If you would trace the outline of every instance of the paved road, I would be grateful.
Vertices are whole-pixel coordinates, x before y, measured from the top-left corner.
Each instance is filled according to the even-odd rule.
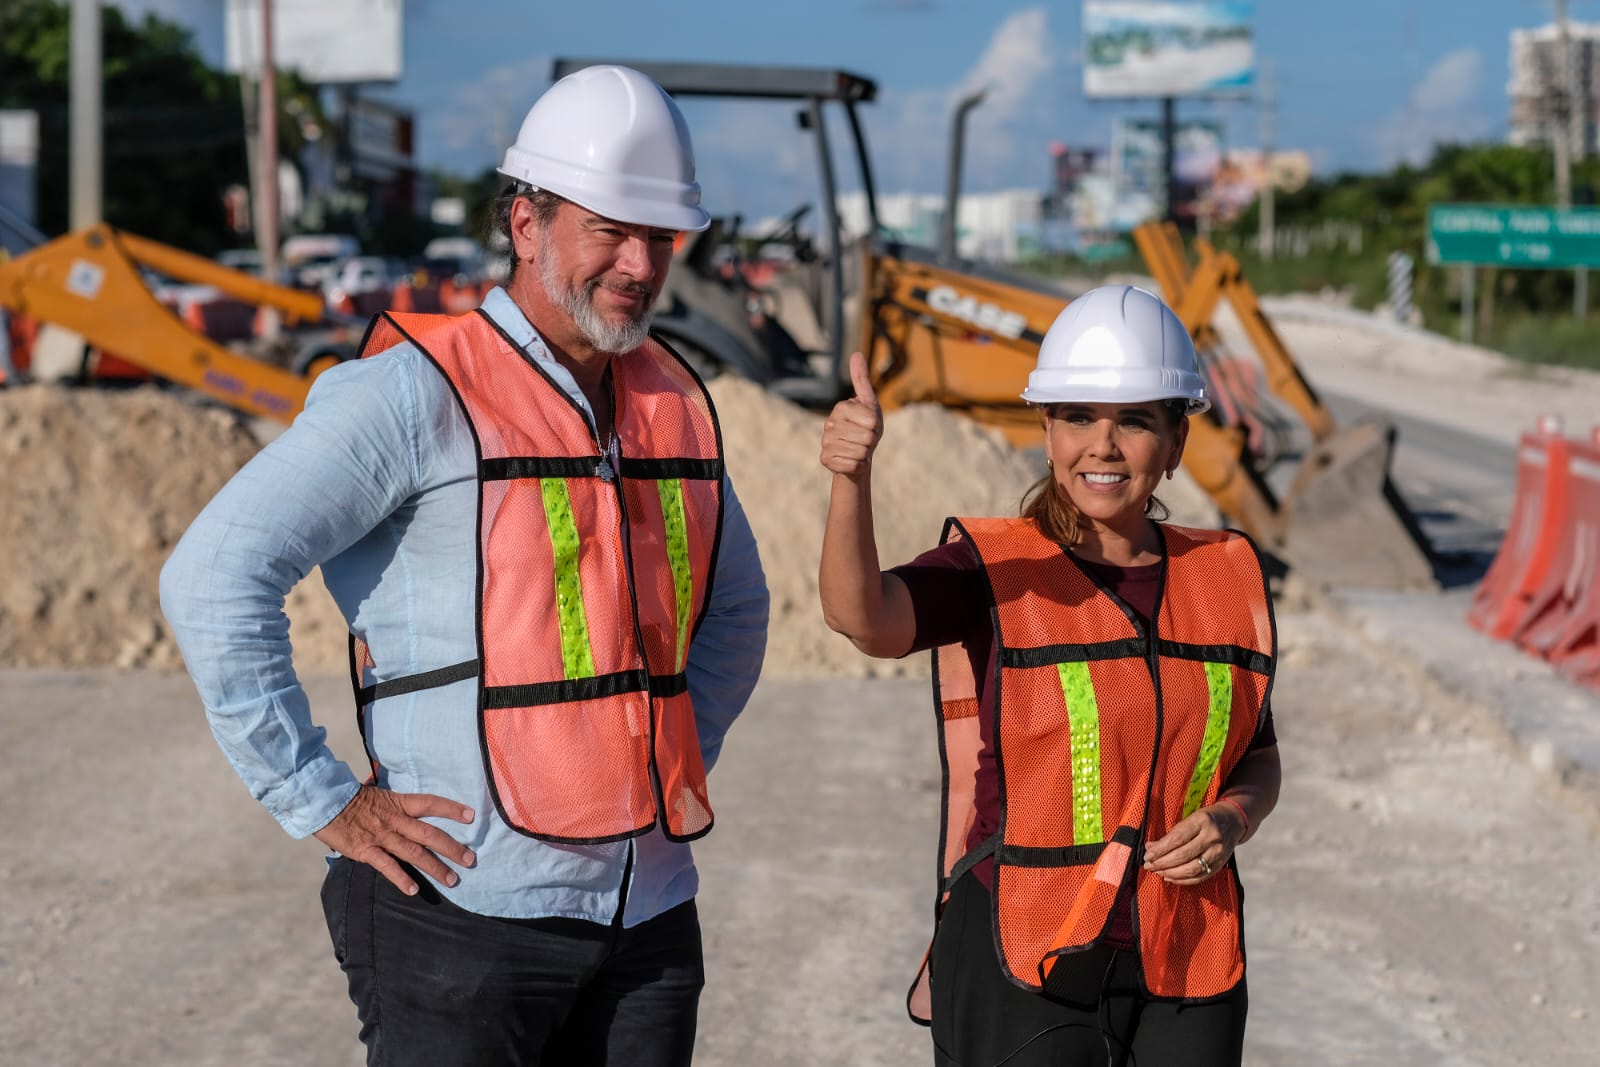
[[[1323,392],[1321,397],[1342,426],[1379,414],[1397,427],[1397,444],[1392,470],[1394,479],[1438,552],[1448,557],[1461,557],[1441,576],[1451,585],[1476,580],[1499,545],[1509,516],[1514,492],[1516,465],[1514,449],[1498,441],[1415,416],[1380,411],[1353,397]]]

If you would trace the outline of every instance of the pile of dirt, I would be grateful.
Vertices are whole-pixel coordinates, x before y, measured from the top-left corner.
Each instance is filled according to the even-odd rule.
[[[4,504],[0,509],[0,557],[7,561],[0,575],[0,664],[15,666],[66,666],[179,667],[182,661],[159,609],[158,578],[161,566],[191,520],[218,489],[260,447],[246,420],[234,414],[151,386],[116,392],[40,384],[0,391],[0,462],[6,471]],[[328,627],[322,618],[331,611],[336,635],[344,628],[320,584],[307,583],[290,598],[291,615],[307,615],[312,635]],[[313,655],[304,666],[323,667],[343,659]]]
[[[891,675],[926,670],[925,656],[910,662],[871,661],[823,623],[817,591],[817,572],[831,476],[818,461],[823,417],[782,401],[746,380],[721,378],[710,384],[721,420],[730,475],[756,535],[773,600],[765,674],[773,676],[844,675]],[[888,413],[873,472],[876,531],[882,566],[895,566],[938,544],[946,516],[1015,514],[1023,494],[1042,471],[1038,457],[1012,448],[1003,438],[940,407],[918,406]]]
[[[0,391],[0,458],[7,470],[5,507],[0,510],[0,548],[7,565],[0,579],[0,664],[15,666],[115,666],[173,668],[182,662],[158,606],[159,570],[184,529],[216,491],[259,447],[248,420],[173,392],[147,387],[115,392],[36,385]],[[759,543],[773,602],[766,673],[774,676],[889,675],[926,670],[925,656],[908,663],[868,660],[822,623],[816,577],[830,478],[817,460],[822,416],[801,409],[742,379],[714,380],[711,389],[721,415],[730,472]],[[884,566],[906,561],[937,543],[947,514],[1015,514],[1023,492],[1041,472],[1039,451],[1016,451],[1001,437],[939,407],[922,406],[889,413],[874,473],[878,541]],[[308,672],[344,669],[345,624],[317,576],[295,588],[287,606],[297,667]],[[1179,479],[1162,491],[1177,521],[1214,522],[1214,513],[1193,484]]]

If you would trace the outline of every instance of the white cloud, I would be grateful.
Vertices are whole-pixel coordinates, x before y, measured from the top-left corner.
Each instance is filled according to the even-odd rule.
[[[1482,55],[1475,49],[1465,48],[1448,54],[1433,65],[1413,93],[1414,104],[1419,110],[1432,113],[1446,111],[1470,105],[1482,79],[1484,63]]]
[[[486,165],[497,164],[504,149],[516,136],[525,113],[548,86],[552,60],[549,56],[537,56],[487,69],[472,81],[454,88],[440,103],[420,107],[419,121],[422,136],[430,143],[421,155],[432,164],[464,174],[475,173]]]
[[[1409,94],[1409,103],[1380,121],[1372,135],[1378,165],[1388,167],[1405,161],[1415,165],[1425,162],[1436,144],[1479,140],[1490,132],[1492,121],[1478,99],[1484,80],[1484,58],[1477,49],[1465,48],[1448,53],[1433,64]]]
[[[1017,11],[1000,24],[975,64],[951,88],[886,93],[869,119],[881,190],[941,190],[947,162],[951,117],[960,100],[977,89],[986,90],[982,102],[967,115],[963,186],[973,188],[1036,183],[1044,170],[1044,147],[1048,131],[1058,125],[1062,104],[1061,77],[1071,65],[1067,49],[1052,37],[1045,7]],[[1018,164],[1033,155],[1040,157],[1036,167]]]
[[[988,92],[968,119],[963,181],[968,189],[1040,184],[1046,168],[1045,147],[1060,124],[1068,71],[1075,63],[1068,49],[1052,38],[1045,6],[1016,12],[1001,22],[970,68],[944,85],[903,92],[881,87],[878,100],[861,108],[879,192],[943,190],[952,110],[960,99],[980,86]],[[816,160],[810,136],[795,129],[796,104],[690,99],[681,102],[694,137],[698,174],[709,210],[719,214],[743,212],[747,219],[785,211],[817,196]],[[549,58],[541,56],[491,69],[450,92],[419,115],[424,158],[433,164],[468,174],[497,161],[505,141],[515,136],[524,112],[548,85]],[[828,116],[836,170],[843,190],[856,187],[856,170],[847,128],[836,111]]]

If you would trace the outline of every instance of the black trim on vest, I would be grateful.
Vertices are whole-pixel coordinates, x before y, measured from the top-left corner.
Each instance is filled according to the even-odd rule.
[[[704,592],[689,637],[691,646],[707,616],[717,572],[726,512],[726,498],[732,483],[726,478],[725,468],[718,490],[716,531],[709,558]],[[699,387],[712,423],[717,457],[725,457],[723,436],[715,405],[702,378],[682,355],[662,336],[652,331],[650,338],[677,361]]]
[[[1271,645],[1274,662],[1278,652],[1278,637],[1274,605],[1267,571],[1261,550],[1252,537],[1243,531],[1231,527],[1226,530],[1244,541],[1250,548],[1255,559],[1262,583],[1262,590],[1268,618]],[[1276,679],[1275,669],[1269,674],[1266,687],[1262,695],[1260,707],[1264,709],[1269,707]],[[1258,717],[1258,734],[1261,725]]]
[[[1158,651],[1161,656],[1176,659],[1225,663],[1262,675],[1272,674],[1274,665],[1272,656],[1236,645],[1198,645],[1159,639]]]
[[[409,675],[359,688],[357,694],[359,703],[365,705],[377,700],[444,686],[478,676],[481,661],[474,659],[430,671]]]
[[[1140,831],[1137,827],[1119,826],[1110,841],[1058,847],[1024,846],[1000,844],[996,849],[997,863],[1015,867],[1036,868],[1054,868],[1089,865],[1097,862],[1108,843],[1118,843],[1133,849],[1138,847]]]
[[[683,479],[717,481],[722,479],[724,466],[723,461],[716,459],[670,458],[624,458],[620,462],[621,475],[625,478],[640,480],[652,480]]]
[[[628,693],[647,692],[650,697],[658,699],[673,697],[687,692],[686,674],[650,675],[642,668],[576,679],[508,686],[486,686],[484,697],[485,709],[512,709],[607,698]]]
[[[1001,834],[997,831],[983,840],[980,844],[971,849],[954,864],[942,883],[942,892],[948,892],[953,889],[957,882],[983,860],[995,854],[1001,842]]]
[[[1135,637],[1087,644],[1061,644],[1023,648],[1005,648],[1001,650],[1001,666],[1015,668],[1031,668],[1067,663],[1087,662],[1127,658],[1144,659],[1147,652],[1147,643],[1144,638]]]
[[[609,836],[577,838],[537,833],[517,825],[508,815],[495,780],[486,725],[485,711],[588,698],[588,694],[569,692],[584,685],[617,684],[598,679],[504,687],[488,687],[480,669],[477,720],[479,746],[490,794],[497,810],[509,827],[523,836],[559,844],[593,845],[625,840],[652,832],[658,825],[669,840],[692,840],[710,831],[711,823],[698,833],[679,839],[668,831],[659,780],[655,784],[657,812],[649,824]],[[485,480],[482,442],[465,399],[440,361],[386,313],[382,315],[401,337],[413,344],[444,379],[471,434],[479,470],[477,493],[477,544],[483,544],[483,488]],[[480,305],[473,313],[516,354],[573,411],[594,437],[594,429],[578,402],[553,380],[548,371]],[[641,669],[620,674],[633,682],[619,692],[648,691],[652,697],[669,697],[688,691],[685,675],[651,676]],[[723,529],[724,494],[719,492],[714,540],[701,609],[693,630],[697,633],[709,601]],[[682,357],[652,333],[652,338],[684,367],[699,386],[713,425],[718,458],[723,454],[722,430],[705,384]],[[481,548],[476,554],[477,579],[474,594],[475,634],[480,657],[485,646],[482,604],[486,562]],[[636,597],[631,586],[631,554],[624,551],[628,564],[636,635],[638,626]],[[626,527],[626,505],[619,485],[617,492],[619,509]],[[654,772],[654,714],[651,718],[651,767]],[[597,473],[592,466],[574,476],[589,476]],[[523,699],[548,695],[554,699]],[[615,391],[608,373],[607,384]]]
[[[525,456],[483,459],[479,464],[480,480],[485,481],[556,478],[606,478],[609,472],[606,462],[600,455],[570,457],[547,457]]]
[[[397,323],[384,311],[371,316],[355,349],[358,358],[363,358],[368,355],[374,355],[378,353],[367,353],[366,349],[380,321],[387,321],[410,343],[415,343],[411,338],[400,331]]]

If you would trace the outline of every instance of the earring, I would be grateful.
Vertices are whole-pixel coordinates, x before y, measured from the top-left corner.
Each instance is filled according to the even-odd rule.
[[[1165,474],[1166,480],[1171,480],[1174,476],[1174,472],[1172,469],[1168,469]]]
[[[1047,469],[1053,471],[1053,459],[1047,457],[1046,463]]]

